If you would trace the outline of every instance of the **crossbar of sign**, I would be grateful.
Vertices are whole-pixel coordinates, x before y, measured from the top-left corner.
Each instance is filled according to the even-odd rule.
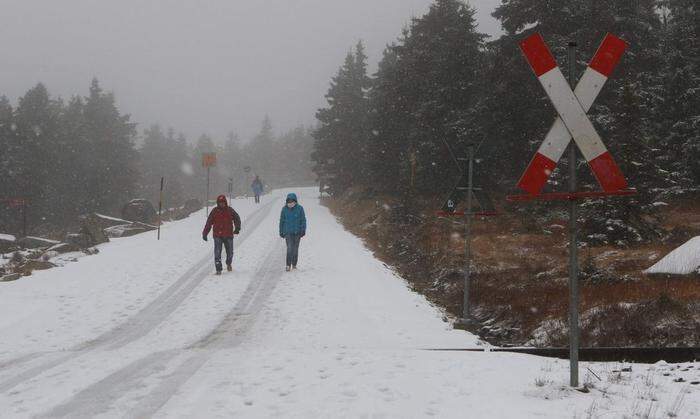
[[[536,76],[544,88],[559,115],[536,154],[518,183],[519,187],[532,195],[538,195],[546,183],[572,138],[586,159],[603,191],[614,192],[627,188],[627,181],[586,114],[590,109],[610,75],[619,62],[627,46],[626,42],[615,36],[608,33],[573,92],[541,35],[536,33],[521,42],[520,46]]]

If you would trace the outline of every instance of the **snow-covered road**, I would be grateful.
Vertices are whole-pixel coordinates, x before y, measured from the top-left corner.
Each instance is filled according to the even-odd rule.
[[[284,273],[284,243],[277,235],[277,223],[285,191],[274,192],[256,206],[250,200],[236,200],[233,204],[243,217],[243,232],[237,239],[233,274],[212,275],[211,246],[200,239],[204,213],[165,226],[160,243],[150,233],[101,245],[101,254],[12,283],[0,283],[0,416],[5,417],[333,417],[598,417],[633,417],[652,409],[659,418],[677,409],[684,418],[700,413],[700,393],[690,382],[696,376],[695,365],[675,366],[670,365],[636,366],[631,373],[617,373],[618,364],[584,364],[600,377],[589,394],[566,389],[567,362],[509,354],[428,351],[432,348],[472,347],[480,344],[472,334],[453,330],[437,311],[380,262],[319,203],[314,189],[300,191],[309,221],[309,233],[302,243],[299,271]],[[686,377],[686,385],[673,383],[678,376]]]

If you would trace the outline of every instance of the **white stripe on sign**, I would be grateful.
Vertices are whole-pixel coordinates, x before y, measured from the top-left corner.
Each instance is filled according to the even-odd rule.
[[[538,152],[557,163],[561,158],[572,138],[564,123],[558,116]],[[576,89],[575,94],[581,105],[586,111],[589,110],[602,89],[607,79],[599,73],[589,68],[582,77]],[[588,162],[606,151],[605,146],[601,143],[577,144]]]

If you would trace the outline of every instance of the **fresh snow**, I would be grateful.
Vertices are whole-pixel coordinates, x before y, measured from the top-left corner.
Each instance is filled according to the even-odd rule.
[[[113,217],[97,213],[95,215],[99,218],[115,222],[117,222],[125,224],[130,224],[134,222],[123,219]]]
[[[671,252],[650,268],[645,271],[645,273],[654,274],[674,274],[685,275],[700,271],[700,236],[691,239],[681,246]]]
[[[585,394],[567,387],[569,362],[523,355],[431,350],[454,348],[490,348],[473,335],[452,329],[440,312],[382,264],[319,203],[317,190],[300,190],[310,229],[302,241],[299,271],[284,273],[284,244],[277,234],[278,217],[287,191],[273,192],[258,207],[249,200],[233,200],[243,219],[242,233],[236,240],[235,272],[214,277],[211,257],[212,241],[202,242],[200,234],[206,216],[202,210],[184,220],[163,225],[161,242],[152,232],[99,245],[100,254],[0,286],[0,417],[183,417],[400,418],[429,417],[449,418],[598,417],[697,417],[700,413],[700,389],[691,383],[700,378],[696,364],[633,365],[628,373],[617,363],[582,363],[581,373],[592,392]]]
[[[58,241],[45,238],[32,236],[28,236],[25,238],[29,239],[46,243],[48,245],[53,245],[61,243]]]
[[[4,234],[0,233],[0,240],[8,241],[12,242],[16,241],[16,237],[14,235]]]

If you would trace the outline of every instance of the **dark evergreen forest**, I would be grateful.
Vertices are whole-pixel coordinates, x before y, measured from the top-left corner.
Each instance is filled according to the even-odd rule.
[[[418,196],[447,196],[459,176],[451,152],[464,155],[467,144],[478,144],[478,181],[500,196],[515,192],[516,183],[557,115],[518,47],[518,42],[535,32],[541,33],[557,58],[560,68],[567,69],[567,46],[570,41],[578,42],[576,77],[580,77],[606,33],[616,34],[630,46],[589,115],[637,194],[632,200],[590,202],[598,215],[632,224],[641,212],[653,212],[655,202],[695,190],[700,180],[700,8],[696,0],[585,0],[503,0],[493,15],[500,20],[506,34],[494,40],[476,30],[475,11],[468,2],[457,0],[436,0],[425,15],[413,19],[396,41],[387,46],[377,71],[370,76],[362,43],[351,51],[332,81],[327,96],[328,106],[316,114],[321,126],[315,133],[314,167],[332,195],[339,195],[353,188],[367,194],[386,194],[407,199]],[[561,190],[567,163],[565,159],[549,181],[548,191]],[[583,160],[578,163],[584,189],[599,189]],[[646,234],[641,227],[634,234]]]
[[[206,173],[202,166],[202,153],[217,152],[218,164],[211,172],[211,196],[228,192],[229,179],[233,179],[234,195],[246,194],[255,175],[259,175],[268,187],[308,185],[314,182],[310,159],[313,142],[309,128],[302,126],[275,136],[271,120],[267,117],[262,121],[260,133],[245,143],[233,132],[224,139],[216,139],[204,134],[194,142],[173,130],[154,125],[141,131],[130,117],[117,108],[114,95],[103,90],[97,80],[93,80],[86,97],[76,96],[67,101],[51,96],[47,87],[40,83],[27,92],[14,107],[6,97],[0,98],[0,231],[20,233],[21,210],[10,202],[17,198],[26,199],[30,233],[40,227],[40,231],[49,232],[75,222],[81,214],[97,212],[118,216],[123,205],[134,198],[146,198],[157,207],[161,177],[165,178],[164,208],[177,207],[193,197],[203,203],[206,192]]]

